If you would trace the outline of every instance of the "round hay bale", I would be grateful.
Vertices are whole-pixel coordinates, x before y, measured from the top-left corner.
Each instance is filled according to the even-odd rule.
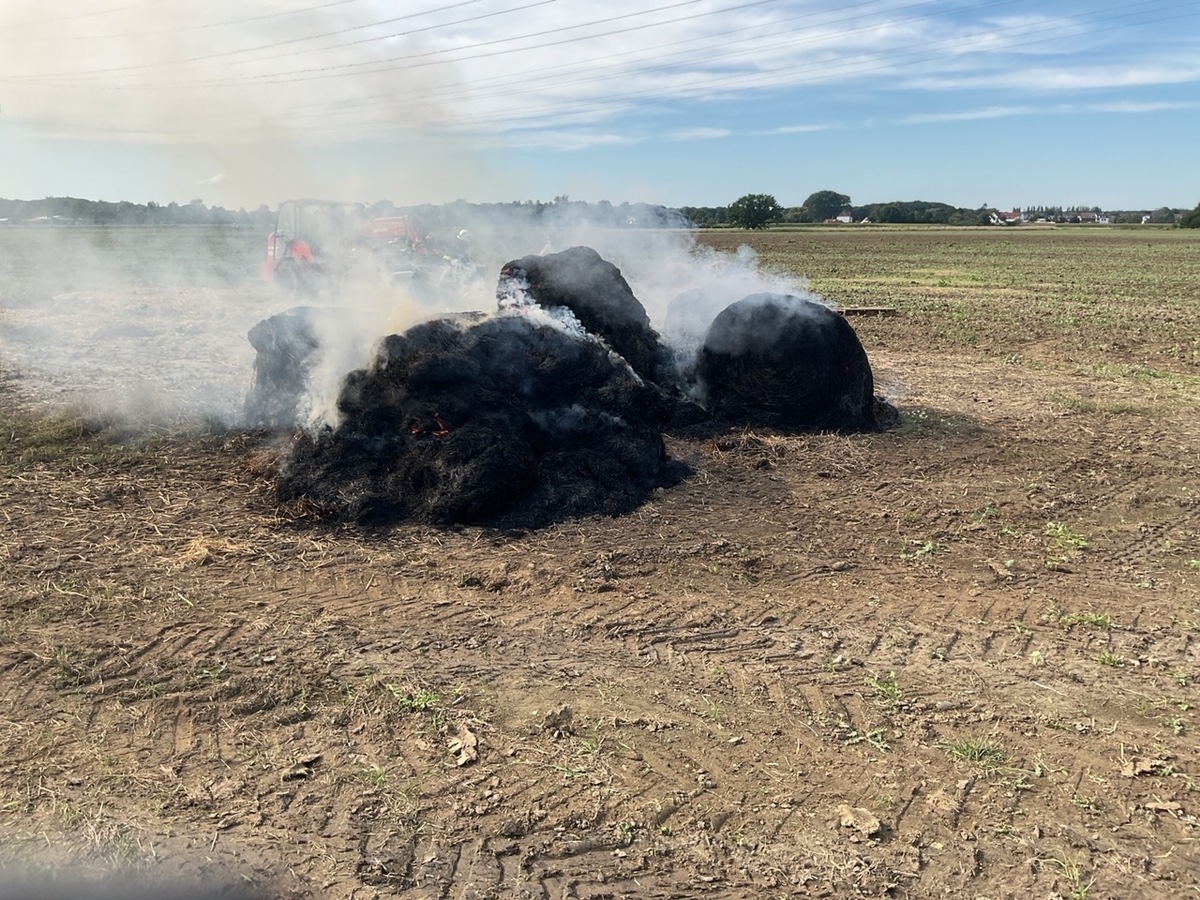
[[[704,404],[713,418],[723,422],[766,425],[787,430],[877,431],[873,391],[873,378],[867,355],[852,327],[844,318],[823,304],[790,294],[761,293],[748,296],[724,309],[713,321],[705,337],[697,363],[698,384]]]
[[[544,308],[560,306],[569,309],[587,332],[598,336],[626,360],[639,376],[659,384],[669,384],[672,380],[670,355],[651,326],[648,314],[617,267],[604,259],[591,247],[576,246],[560,252],[543,256],[533,255],[510,261],[502,267],[497,293],[502,305],[515,294],[525,295]]]

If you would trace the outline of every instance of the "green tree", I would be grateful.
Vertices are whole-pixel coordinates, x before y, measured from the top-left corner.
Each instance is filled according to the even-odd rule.
[[[762,229],[780,217],[782,209],[772,195],[764,194],[747,194],[730,204],[728,215],[729,222],[735,226],[750,229]]]
[[[1183,214],[1179,219],[1177,223],[1179,227],[1188,228],[1200,228],[1200,204],[1197,204],[1196,209]]]
[[[894,202],[880,205],[872,217],[876,221],[886,223],[904,223],[910,221],[909,217],[903,205],[899,203]]]
[[[850,206],[850,196],[830,190],[823,190],[811,194],[803,204],[814,222],[819,222],[838,216],[844,208]]]

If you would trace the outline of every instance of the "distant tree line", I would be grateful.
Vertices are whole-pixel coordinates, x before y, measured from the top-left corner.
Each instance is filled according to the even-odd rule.
[[[253,211],[229,210],[219,206],[208,207],[197,198],[184,206],[174,202],[163,205],[153,201],[143,204],[126,201],[115,202],[65,197],[51,197],[38,200],[18,200],[0,199],[0,220],[7,224],[91,225],[198,225],[271,227],[275,222],[275,213],[263,204]]]
[[[549,202],[528,200],[509,203],[475,204],[462,200],[440,205],[399,206],[386,200],[364,205],[365,214],[373,217],[412,214],[436,227],[441,224],[457,227],[460,223],[494,216],[497,220],[536,227],[584,222],[604,227],[690,227],[691,223],[677,210],[654,204],[573,201],[564,194]],[[254,210],[229,210],[219,206],[208,207],[199,198],[183,205],[173,202],[164,205],[151,201],[145,204],[91,200],[67,197],[52,197],[32,201],[0,199],[0,224],[90,225],[94,226],[199,225],[252,227],[268,231],[275,225],[277,210],[263,205]]]
[[[765,228],[772,224],[820,223],[832,220],[880,223],[950,225],[990,225],[996,222],[997,210],[985,204],[977,208],[964,208],[933,201],[894,201],[853,206],[848,195],[829,190],[812,193],[800,207],[782,207],[770,194],[747,194],[725,207],[682,207],[679,212],[701,227],[729,226],[752,229]],[[1177,224],[1181,227],[1200,227],[1200,213],[1162,207],[1154,210],[1110,211],[1107,215],[1111,223],[1128,223]],[[1055,222],[1080,222],[1103,213],[1099,207],[1067,206],[1037,206],[1024,208],[1025,218],[1040,218]]]
[[[665,228],[730,226],[756,229],[775,224],[819,223],[842,217],[857,222],[952,225],[986,225],[992,223],[992,207],[964,208],[932,201],[895,201],[853,206],[849,195],[823,189],[810,195],[800,207],[782,207],[771,194],[747,194],[727,206],[670,208],[655,204],[571,201],[565,194],[547,202],[530,200],[484,204],[461,201],[437,205],[400,206],[385,200],[363,206],[368,216],[413,214],[434,226],[456,227],[463,222],[490,218],[533,227],[560,227],[575,222],[607,227],[656,227]],[[199,198],[185,204],[116,202],[51,196],[40,200],[0,200],[0,224],[93,225],[194,225],[250,227],[268,232],[275,224],[276,210],[262,204],[253,211],[206,206]],[[1159,209],[1108,212],[1110,222],[1175,224],[1181,227],[1200,228],[1200,204],[1193,210]],[[1024,213],[1055,222],[1079,221],[1080,214],[1101,212],[1099,207],[1029,206]]]
[[[682,207],[679,212],[701,227],[730,225],[738,227],[761,228],[774,223],[795,224],[820,223],[841,217],[857,222],[868,219],[872,222],[919,224],[966,225],[989,224],[990,210],[985,208],[973,209],[959,208],[945,203],[925,201],[897,201],[854,206],[847,195],[829,189],[812,193],[799,207],[781,207],[773,196],[764,194],[747,195],[726,207]]]

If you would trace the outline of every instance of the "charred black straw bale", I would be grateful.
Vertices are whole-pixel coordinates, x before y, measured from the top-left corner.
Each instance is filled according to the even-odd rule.
[[[673,380],[671,356],[652,327],[647,313],[617,266],[605,260],[593,248],[578,246],[560,252],[541,256],[533,255],[510,261],[501,269],[500,292],[508,280],[514,278],[525,280],[523,287],[534,301],[545,309],[560,306],[569,309],[587,331],[600,337],[629,363],[640,376],[660,384],[670,384]]]
[[[319,319],[326,312],[318,308],[296,307],[258,322],[248,333],[249,341],[256,351],[253,384],[245,400],[245,417],[248,424],[255,427],[272,427],[295,424],[298,414],[298,406],[307,388],[309,375],[319,343],[316,333]]]
[[[253,383],[245,401],[244,412],[246,423],[252,427],[285,428],[299,424],[305,413],[302,407],[309,393],[312,372],[323,354],[337,348],[329,346],[371,328],[374,320],[369,312],[345,308],[301,306],[292,308],[263,320],[250,329],[247,338],[256,351]]]
[[[697,360],[697,378],[709,412],[717,421],[768,426],[793,431],[835,430],[852,432],[877,430],[872,373],[867,355],[851,325],[843,317],[824,305],[796,295],[764,293],[750,295],[719,312],[709,328]]]
[[[597,514],[617,515],[634,510],[656,488],[676,481],[683,472],[667,455],[660,431],[672,408],[664,391],[638,377],[621,359],[591,338],[514,313],[464,328],[449,322],[428,323],[384,339],[371,366],[347,376],[337,404],[343,421],[334,429],[298,437],[277,485],[281,501],[306,499],[333,515],[382,524],[406,518],[436,525],[483,524],[510,527],[539,527],[569,518]]]

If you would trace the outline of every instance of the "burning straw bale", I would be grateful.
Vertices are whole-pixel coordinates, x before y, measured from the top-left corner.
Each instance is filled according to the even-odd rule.
[[[531,528],[586,515],[629,513],[655,489],[679,481],[687,469],[667,456],[662,431],[708,415],[719,424],[764,425],[790,430],[876,430],[872,373],[863,348],[846,320],[822,305],[790,294],[755,294],[729,306],[713,318],[696,359],[695,376],[707,410],[681,399],[678,369],[619,270],[588,247],[576,247],[558,254],[525,257],[504,265],[497,288],[499,312],[486,319],[482,313],[433,320],[381,340],[369,365],[344,376],[337,399],[338,424],[297,434],[276,484],[279,501],[328,516],[378,524],[410,519],[444,527],[458,523]],[[257,411],[261,419],[294,423],[316,347],[314,311],[292,310],[258,325],[250,337],[260,354],[256,369]]]
[[[652,327],[646,311],[617,267],[604,259],[592,248],[577,246],[558,253],[541,256],[533,255],[510,261],[502,267],[498,295],[502,306],[530,300],[545,309],[568,308],[587,331],[598,336],[626,360],[641,377],[660,384],[671,384],[674,380],[670,353]]]
[[[878,429],[871,367],[862,344],[846,319],[819,302],[789,294],[761,293],[748,296],[722,310],[710,325],[697,359],[698,384],[710,415],[717,421],[768,426],[788,430],[874,431]]]
[[[441,526],[466,523],[535,528],[568,518],[594,514],[618,515],[634,510],[656,488],[676,481],[683,472],[667,455],[660,431],[672,412],[669,398],[594,339],[532,315],[506,314],[467,327],[452,321],[432,321],[384,339],[370,367],[348,374],[337,402],[342,424],[318,434],[299,435],[277,484],[281,501],[304,500],[333,515],[376,524],[408,518]]]
[[[309,412],[305,407],[310,401],[312,375],[322,358],[344,352],[346,343],[352,344],[376,325],[368,312],[346,308],[298,306],[270,317],[256,324],[248,333],[249,341],[256,351],[253,382],[245,401],[244,411],[246,423],[253,427],[273,428],[294,426],[304,420]]]
[[[296,307],[263,320],[250,329],[247,337],[256,352],[253,384],[245,402],[246,422],[252,426],[267,427],[293,423],[297,420],[299,404],[303,395],[314,356],[320,346],[315,331],[316,320],[324,311],[308,307]]]

